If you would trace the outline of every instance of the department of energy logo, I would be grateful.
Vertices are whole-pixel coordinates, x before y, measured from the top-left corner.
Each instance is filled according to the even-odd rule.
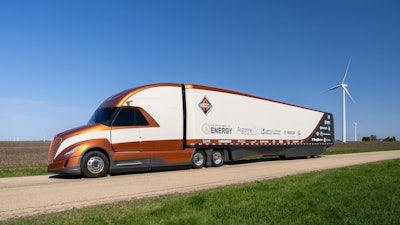
[[[206,123],[205,122],[202,126],[202,130],[204,134],[209,134],[210,132],[210,125]]]
[[[204,112],[205,115],[207,115],[212,108],[213,107],[209,100],[208,100],[206,96],[204,96],[204,97],[198,105],[200,109]]]

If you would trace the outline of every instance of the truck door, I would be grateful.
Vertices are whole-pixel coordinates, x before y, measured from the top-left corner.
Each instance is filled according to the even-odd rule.
[[[112,124],[111,131],[111,143],[113,148],[116,152],[122,154],[117,154],[119,158],[115,161],[120,161],[127,165],[132,164],[130,165],[147,166],[150,162],[150,158],[152,157],[151,152],[143,147],[141,143],[142,139],[141,134],[141,130],[145,127],[149,126],[149,123],[139,109],[134,107],[121,107],[119,111],[114,120]]]

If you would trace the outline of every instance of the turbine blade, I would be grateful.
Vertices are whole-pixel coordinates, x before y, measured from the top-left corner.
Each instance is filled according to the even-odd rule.
[[[344,86],[343,87],[343,88],[352,101],[355,103],[355,102],[347,88]]]
[[[346,68],[343,79],[341,84],[344,84],[345,80],[347,76],[347,74],[351,61],[352,57],[350,57],[349,61]]]
[[[341,87],[341,84],[337,85],[323,92],[324,93],[337,89],[337,88]]]

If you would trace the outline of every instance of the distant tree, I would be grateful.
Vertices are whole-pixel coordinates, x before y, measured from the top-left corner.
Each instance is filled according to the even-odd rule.
[[[377,136],[372,134],[371,136],[370,134],[370,141],[374,141],[372,142],[377,141]]]
[[[365,142],[371,141],[370,137],[362,137],[362,141]]]
[[[365,137],[362,138],[362,141],[377,141],[377,136],[372,134],[372,135]]]
[[[389,135],[388,137],[387,137],[382,141],[391,142],[396,141],[396,140],[395,136],[390,137]]]
[[[391,141],[391,137],[387,136],[389,137],[386,137],[383,141],[387,142]]]

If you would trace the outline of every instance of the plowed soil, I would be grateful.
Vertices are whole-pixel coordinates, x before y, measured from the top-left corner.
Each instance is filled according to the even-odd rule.
[[[47,166],[47,155],[50,144],[50,142],[38,141],[20,141],[18,142],[0,142],[0,168],[13,168],[39,166]],[[352,149],[379,148],[395,148],[400,149],[400,142],[350,142],[344,143],[338,142],[334,145],[326,150],[329,151]]]
[[[0,168],[11,168],[9,167],[15,168],[24,167],[43,166],[47,166],[47,154],[50,146],[50,142],[38,141],[22,141],[20,142],[0,142]]]

